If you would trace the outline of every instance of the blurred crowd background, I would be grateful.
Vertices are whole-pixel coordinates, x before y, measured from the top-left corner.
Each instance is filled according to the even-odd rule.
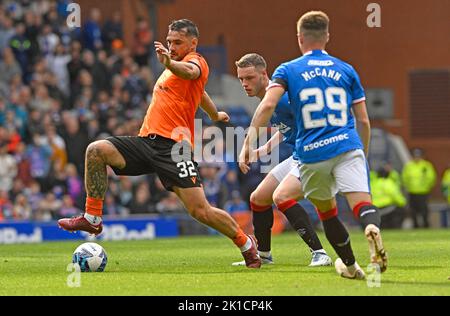
[[[113,135],[136,135],[151,100],[155,74],[150,67],[153,49],[153,34],[146,19],[138,19],[132,47],[124,47],[121,12],[116,12],[109,18],[102,17],[100,10],[92,8],[87,19],[81,28],[69,29],[66,24],[68,1],[2,1],[0,8],[0,220],[52,220],[81,213],[84,207],[85,195],[83,180],[85,150],[89,143]],[[181,212],[183,209],[174,194],[166,192],[156,176],[130,177],[117,177],[110,171],[109,188],[105,202],[105,215],[121,217],[136,214],[171,212]],[[236,163],[223,164],[201,165],[201,171],[208,197],[214,205],[233,211],[240,209],[249,210],[242,198]],[[257,183],[263,177],[258,174],[251,182]]]

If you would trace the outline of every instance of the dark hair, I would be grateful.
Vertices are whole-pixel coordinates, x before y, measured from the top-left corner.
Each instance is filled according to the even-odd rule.
[[[172,21],[172,22],[169,26],[169,30],[172,31],[182,32],[186,33],[187,36],[192,36],[196,38],[199,38],[199,32],[197,26],[191,21],[187,19],[179,19],[181,20]]]

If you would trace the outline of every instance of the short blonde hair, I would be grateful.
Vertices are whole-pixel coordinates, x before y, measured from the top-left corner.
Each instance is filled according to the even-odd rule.
[[[239,68],[244,68],[251,67],[267,69],[267,64],[265,60],[261,55],[254,53],[249,53],[251,54],[247,54],[240,58],[240,60],[235,62],[235,65]]]
[[[297,25],[297,30],[299,35],[301,34],[305,37],[311,40],[316,41],[322,41],[327,39],[329,27],[329,17],[324,12],[320,11],[311,11],[306,13],[298,20]]]

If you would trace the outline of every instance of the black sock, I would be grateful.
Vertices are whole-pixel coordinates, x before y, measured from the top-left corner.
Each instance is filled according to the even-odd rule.
[[[381,218],[380,213],[377,207],[373,205],[364,205],[366,206],[361,207],[359,211],[359,219],[361,224],[364,229],[370,224],[372,224],[379,228],[380,228],[381,222]]]
[[[323,224],[326,236],[328,240],[338,255],[342,260],[347,267],[355,263],[355,258],[351,247],[350,238],[348,233],[346,229],[342,223],[337,217],[333,217],[333,218],[323,221]]]
[[[313,227],[309,217],[305,209],[298,203],[283,212],[291,224],[291,225],[303,240],[309,247],[313,251],[324,249]]]
[[[254,233],[256,238],[258,242],[258,250],[261,251],[267,252],[271,250],[271,230],[273,225],[274,219],[273,211],[272,206],[265,211],[261,212],[257,212],[253,211],[253,217]]]

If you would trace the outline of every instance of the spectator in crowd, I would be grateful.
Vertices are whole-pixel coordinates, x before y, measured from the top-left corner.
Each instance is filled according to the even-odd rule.
[[[224,181],[227,189],[228,194],[227,199],[228,200],[232,199],[232,193],[235,191],[240,191],[240,185],[238,179],[238,175],[236,170],[228,170],[226,174],[225,173],[225,177]]]
[[[63,138],[57,134],[56,127],[53,125],[49,125],[45,127],[46,134],[42,138],[43,144],[50,147],[52,151],[52,155],[50,158],[52,164],[57,165],[61,168],[65,168],[67,163],[67,157],[66,146]]]
[[[32,135],[33,143],[28,146],[25,155],[26,159],[30,160],[31,173],[32,177],[40,183],[41,187],[46,192],[49,188],[47,187],[48,183],[48,178],[51,166],[50,159],[52,152],[51,148],[43,143],[42,138],[39,134]]]
[[[177,196],[174,192],[169,192],[167,196],[161,199],[156,205],[156,211],[162,214],[166,213],[170,213],[174,214],[179,213],[185,214],[185,210],[183,206]]]
[[[40,112],[46,112],[50,110],[51,108],[53,103],[53,99],[49,96],[49,91],[46,85],[42,83],[43,84],[38,84],[35,89],[35,96],[31,102],[31,108],[36,109]]]
[[[429,195],[434,187],[436,182],[436,172],[431,162],[428,161],[423,158],[423,153],[421,149],[416,148],[412,152],[413,159],[405,165],[402,174],[402,181],[409,196],[409,205],[415,228],[423,227],[428,228],[429,226],[429,222],[428,215],[429,217],[428,201]],[[420,218],[422,222],[420,225]]]
[[[119,203],[118,204],[114,196],[114,195],[109,193],[110,194],[106,194],[105,198],[104,209],[104,214],[108,216],[109,217],[117,217],[121,214],[123,214],[123,209]]]
[[[3,13],[0,17],[0,51],[4,51],[9,46],[11,38],[15,35],[14,25],[13,20],[12,18],[4,14]]]
[[[0,218],[4,220],[10,220],[14,219],[13,216],[13,204],[9,198],[8,193],[8,192],[4,190],[0,190]]]
[[[0,142],[0,191],[9,192],[12,188],[14,179],[17,174],[17,165],[15,160],[13,156],[8,153],[8,144],[5,142]]]
[[[170,193],[166,190],[158,176],[153,175],[147,176],[149,180],[150,178],[151,188],[151,194],[153,198],[152,201],[155,204],[167,197]]]
[[[74,201],[71,197],[70,195],[64,195],[62,201],[62,205],[61,207],[57,213],[57,218],[71,217],[79,214],[83,212],[82,211],[74,205]]]
[[[80,175],[85,174],[83,173],[84,167],[84,157],[86,149],[88,145],[88,137],[87,133],[84,128],[81,127],[79,121],[76,117],[72,115],[68,115],[64,120],[64,125],[65,131],[63,134],[63,138],[65,141],[67,150],[68,162],[69,162],[75,165]]]
[[[111,51],[113,41],[118,40],[123,40],[123,35],[122,16],[120,10],[113,13],[112,17],[105,22],[102,32],[104,47],[107,51]]]
[[[13,183],[12,189],[9,192],[9,198],[11,201],[15,201],[18,195],[23,194],[25,187],[24,183],[18,178],[16,176],[16,178]]]
[[[133,199],[130,204],[130,214],[142,214],[155,212],[155,207],[151,201],[150,189],[146,182],[141,182],[138,186],[134,195]]]
[[[39,58],[41,53],[38,39],[40,35],[42,28],[43,21],[41,16],[32,11],[26,11],[24,17],[24,21],[26,29],[25,33],[26,37],[30,40],[31,47],[30,52],[31,63],[35,63],[36,59]]]
[[[45,197],[39,204],[38,211],[37,209],[36,216],[39,221],[49,221],[54,220],[58,218],[58,214],[62,206],[62,201],[58,200],[53,192],[48,192],[45,196]]]
[[[41,188],[38,182],[37,181],[33,181],[25,191],[25,194],[31,206],[33,214],[34,214],[38,211],[40,203],[44,196],[41,192]]]
[[[25,194],[20,194],[16,196],[15,201],[13,208],[13,215],[14,219],[21,220],[31,220],[32,218],[32,210],[27,198]]]
[[[95,51],[99,50],[103,48],[102,37],[101,27],[100,23],[101,17],[101,13],[99,9],[93,8],[90,12],[90,16],[88,20],[84,25],[82,29],[83,31],[83,38],[85,47],[91,51]]]
[[[134,46],[134,58],[136,62],[137,62],[139,66],[145,66],[149,64],[150,55],[150,51],[152,46],[153,40],[153,33],[150,28],[147,20],[140,18],[137,22],[137,30],[135,31]]]
[[[51,72],[55,74],[56,79],[58,88],[64,93],[65,97],[70,96],[70,84],[69,86],[70,79],[69,74],[68,65],[71,60],[71,56],[67,53],[64,45],[60,43],[55,48],[52,52],[48,59],[48,67]]]
[[[48,58],[48,60],[51,60],[53,53],[60,42],[60,38],[54,33],[53,32],[51,25],[47,24],[45,24],[42,29],[42,32],[38,39],[41,55],[42,53],[43,57]]]
[[[21,139],[24,139],[26,136],[28,120],[27,105],[30,90],[27,86],[22,86],[19,90],[11,93],[10,98],[10,102],[8,105],[8,110],[12,112],[14,117],[12,129],[20,135]],[[3,123],[6,124],[6,122]]]
[[[31,173],[31,166],[30,161],[27,157],[27,156],[26,152],[27,148],[25,144],[26,143],[20,142],[16,148],[16,152],[14,156],[16,162],[17,168],[17,179],[21,181],[25,186],[25,187],[29,187],[29,186],[33,180]]]
[[[119,186],[120,190],[119,198],[120,204],[124,207],[129,209],[131,205],[133,198],[133,186],[131,180],[127,177],[120,177],[120,182]],[[155,203],[153,197],[151,203]]]
[[[252,214],[248,211],[250,210],[248,204],[243,200],[239,191],[232,191],[231,196],[231,200],[227,201],[224,207],[224,210],[231,214],[238,212],[246,212],[250,214],[250,215]]]
[[[406,199],[401,191],[401,187],[398,183],[396,178],[393,178],[390,174],[390,166],[384,165],[384,167],[379,170],[376,177],[371,177],[371,189],[373,201],[373,204],[379,208],[381,217],[382,228],[401,228],[404,220],[405,214]]]
[[[207,200],[214,207],[223,209],[223,207],[226,202],[228,194],[225,184],[222,181],[218,173],[221,168],[220,163],[200,163],[199,166],[200,175],[203,181],[203,186]]]
[[[83,182],[81,178],[78,173],[76,166],[72,164],[68,164],[66,167],[66,173],[67,177],[66,181],[67,193],[71,198],[73,201],[77,201],[81,199],[83,197],[84,193]]]
[[[450,211],[450,163],[448,167],[445,171],[443,175],[441,184],[442,192],[448,204],[448,211]]]
[[[83,68],[83,63],[81,57],[81,47],[78,46],[79,42],[73,42],[70,54],[71,58],[67,65],[67,69],[69,76],[70,87],[71,95],[71,99],[74,100],[75,98],[74,91],[76,86],[78,82],[79,74]]]
[[[10,46],[19,65],[20,65],[24,82],[28,82],[28,78],[30,62],[31,45],[31,41],[27,37],[25,33],[26,29],[24,23],[18,22],[15,28],[15,34],[10,40]]]
[[[16,75],[22,75],[22,69],[17,61],[11,48],[8,47],[3,50],[3,57],[0,63],[0,83],[2,91],[8,87],[12,79]]]

